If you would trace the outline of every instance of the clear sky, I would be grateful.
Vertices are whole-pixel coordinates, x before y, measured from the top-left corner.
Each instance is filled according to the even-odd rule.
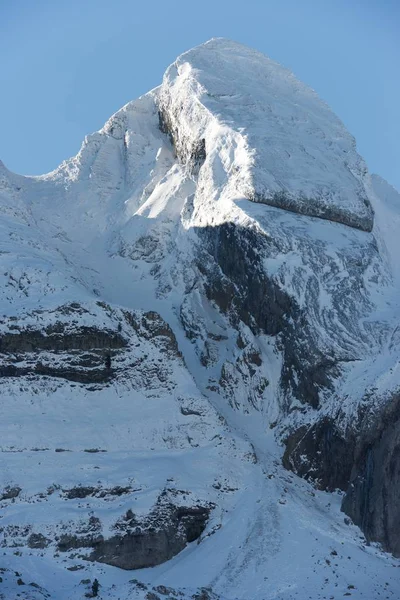
[[[53,169],[64,159],[76,154],[85,135],[101,127],[110,115],[126,103],[159,84],[165,69],[180,53],[215,36],[227,37],[258,49],[292,70],[302,80],[314,88],[339,116],[357,140],[358,150],[366,160],[371,171],[379,173],[400,190],[400,0],[73,0],[0,0],[0,157],[9,169],[24,174],[39,174]]]

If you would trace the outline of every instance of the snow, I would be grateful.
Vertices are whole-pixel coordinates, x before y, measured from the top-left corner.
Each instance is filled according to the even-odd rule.
[[[21,530],[3,549],[1,594],[8,600],[27,589],[16,584],[15,572],[45,588],[56,600],[80,600],[88,590],[80,580],[99,578],[102,598],[110,600],[147,597],[131,580],[135,578],[151,586],[166,585],[181,591],[185,600],[205,585],[227,600],[280,600],[340,597],[350,593],[353,599],[400,598],[399,562],[373,544],[367,547],[361,532],[340,513],[341,495],[320,492],[281,467],[282,448],[270,426],[284,419],[280,385],[282,355],[272,336],[255,336],[245,324],[238,326],[247,347],[264,357],[249,386],[245,360],[237,345],[238,330],[202,292],[201,275],[195,261],[200,243],[195,229],[231,223],[253,230],[269,242],[269,255],[261,258],[266,272],[303,308],[310,307],[310,282],[319,281],[310,321],[317,332],[315,343],[350,363],[322,410],[334,415],[339,404],[350,422],[366,390],[375,386],[383,396],[399,388],[398,255],[399,195],[381,179],[369,176],[352,137],[319,97],[284,68],[256,52],[228,40],[215,39],[182,55],[166,72],[162,86],[124,107],[97,133],[87,136],[78,155],[44,177],[24,177],[12,174],[0,163],[0,271],[1,333],[12,331],[12,327],[43,329],[60,321],[72,329],[82,327],[116,330],[123,311],[157,311],[173,331],[183,358],[167,356],[157,339],[144,340],[123,325],[130,346],[119,357],[127,375],[94,390],[83,384],[51,379],[3,378],[0,413],[1,487],[19,485],[22,490],[18,499],[1,501],[0,528],[26,525],[53,534],[64,527],[69,531],[93,514],[100,515],[106,532],[129,507],[145,515],[166,487],[186,491],[189,499],[217,504],[203,537],[164,565],[135,572],[126,572],[48,549],[36,550],[23,546]],[[131,486],[129,494],[105,502],[96,497],[68,501],[62,491],[78,485],[101,487]],[[159,127],[159,107],[174,116],[175,148]],[[207,157],[197,172],[189,162],[194,146],[204,137]],[[236,377],[226,393],[216,390],[223,365]],[[72,319],[59,309],[77,302],[84,310]],[[253,390],[264,378],[270,383],[260,396]],[[195,340],[187,337],[183,320],[196,330]],[[318,417],[313,411],[302,412],[304,422]],[[63,357],[43,354],[41,358],[58,363]],[[25,598],[44,596],[34,587]],[[364,231],[372,228],[371,202],[375,211],[374,232]],[[290,398],[292,409],[301,407],[297,398]],[[183,415],[183,405],[199,414]],[[277,200],[276,192],[285,192],[287,200]],[[200,362],[207,348],[207,368]],[[360,277],[353,265],[362,264]]]
[[[216,38],[182,55],[166,72],[160,94],[161,107],[179,121],[176,143],[178,154],[187,155],[199,140],[205,139],[207,176],[214,178],[216,188],[228,187],[231,194],[240,192],[246,198],[302,213],[330,219],[368,230],[372,228],[372,212],[365,184],[366,166],[355,150],[355,142],[339,120],[312,90],[297,80],[291,72],[259,53],[234,42]]]

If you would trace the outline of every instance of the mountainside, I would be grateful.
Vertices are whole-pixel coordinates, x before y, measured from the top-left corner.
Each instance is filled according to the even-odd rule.
[[[77,600],[94,594],[97,580],[101,599],[238,600],[399,597],[400,517],[400,358],[398,232],[400,221],[400,195],[380,177],[370,176],[350,134],[317,94],[264,55],[225,39],[214,39],[180,56],[167,70],[161,86],[122,108],[98,132],[86,137],[78,154],[40,178],[14,175],[0,162],[0,348],[1,401],[0,537],[3,555],[0,567],[0,598]]]

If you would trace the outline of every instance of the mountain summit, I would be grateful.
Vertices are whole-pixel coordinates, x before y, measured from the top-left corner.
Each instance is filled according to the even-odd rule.
[[[400,586],[396,571],[400,549],[399,507],[400,381],[398,230],[400,223],[400,195],[383,180],[369,174],[350,134],[317,95],[278,63],[235,42],[217,38],[182,54],[167,70],[160,86],[116,112],[100,131],[86,137],[78,154],[47,175],[32,178],[13,174],[0,164],[0,260],[1,508],[0,535],[3,552],[0,598],[77,600],[99,592],[104,599],[260,600],[349,595],[360,598],[400,597]]]
[[[368,231],[372,230],[373,216],[366,177],[367,171],[364,161],[356,154],[355,142],[339,120],[311,89],[296,79],[292,73],[260,53],[225,39],[214,39],[180,56],[167,70],[160,93],[161,112],[172,136],[178,156],[183,160],[198,150],[200,141],[204,140],[204,158],[208,158],[204,169],[221,189],[230,180],[233,193],[251,200],[309,215],[336,221]]]

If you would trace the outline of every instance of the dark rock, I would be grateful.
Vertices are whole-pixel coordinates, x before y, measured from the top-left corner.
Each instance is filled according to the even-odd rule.
[[[121,496],[129,493],[133,490],[132,489],[131,487],[115,486],[115,487],[108,489],[103,489],[99,491],[96,495],[97,497],[101,498],[105,497],[109,495],[112,496]]]
[[[15,325],[9,325],[9,331],[0,335],[0,377],[45,376],[55,378],[60,378],[75,382],[87,384],[94,383],[104,383],[113,378],[115,374],[106,361],[110,359],[127,347],[128,343],[121,333],[110,329],[82,326],[71,328],[70,323],[57,322],[40,330],[31,327],[19,328]],[[48,353],[44,359],[40,359],[40,352]],[[50,356],[57,358],[56,365]],[[25,366],[19,365],[22,359]],[[57,310],[62,313],[63,306]]]
[[[315,408],[319,407],[319,394],[325,388],[332,389],[332,380],[340,374],[337,360],[319,349],[316,343],[316,335],[311,320],[307,318],[306,309],[300,309],[293,297],[289,295],[278,281],[266,274],[263,260],[276,250],[275,242],[259,231],[225,222],[222,226],[196,228],[196,232],[202,243],[197,267],[203,276],[205,293],[208,299],[214,302],[230,319],[233,326],[237,327],[240,321],[247,325],[255,335],[262,333],[276,337],[277,346],[282,352],[284,358],[281,377],[282,390]],[[256,352],[252,356],[253,364],[261,364]],[[238,337],[239,348],[243,346],[244,341]],[[185,321],[181,312],[182,323],[185,328]],[[313,290],[313,295],[317,294],[318,290]]]
[[[202,589],[198,592],[191,596],[192,600],[218,600],[218,597],[214,594],[210,588],[200,588]]]
[[[262,361],[261,356],[259,352],[250,352],[249,354],[248,352],[247,358],[248,362],[249,362],[256,365],[256,366],[260,366],[262,365]]]
[[[0,501],[4,500],[13,499],[17,498],[22,490],[21,489],[20,487],[16,486],[9,486],[4,489],[4,490],[0,495]]]
[[[259,258],[260,250],[264,249],[267,242],[263,237],[250,229],[238,227],[231,223],[225,223],[218,227],[197,228],[196,232],[205,243],[208,252],[214,260],[218,269],[206,270],[204,261],[198,263],[197,267],[207,275],[205,287],[208,298],[214,300],[224,313],[236,313],[237,317],[256,332],[262,331],[274,336],[285,328],[285,318],[294,308],[292,301],[287,295],[266,276]]]
[[[78,486],[76,487],[62,490],[68,499],[82,499],[93,495],[98,489],[99,488],[91,487]]]
[[[330,491],[340,489],[346,492],[342,504],[342,509],[364,533],[368,542],[380,542],[385,550],[392,552],[396,556],[400,556],[400,396],[395,396],[389,404],[384,404],[380,411],[371,414],[367,411],[361,410],[352,427],[343,432],[332,418],[324,417],[310,425],[303,425],[289,435],[285,439],[286,446],[283,458],[283,465],[302,477],[310,480],[321,489]],[[350,524],[350,519],[345,519],[346,524]]]
[[[206,158],[206,142],[204,138],[200,138],[192,147],[188,165],[190,169],[193,174],[198,172],[200,168],[204,163]]]
[[[306,479],[311,479],[320,489],[332,491],[336,489],[347,490],[354,459],[355,440],[350,435],[346,438],[340,433],[332,419],[326,417],[310,426],[302,426],[287,437],[285,441],[286,446],[283,458],[283,466]]]
[[[137,522],[134,518],[131,526],[129,522],[126,522],[120,533],[106,540],[100,540],[92,545],[93,551],[89,558],[95,561],[102,562],[125,569],[137,569],[150,567],[165,562],[180,552],[189,543],[197,539],[205,529],[211,508],[198,506],[186,508],[169,505],[165,506],[158,506],[138,528]]]
[[[125,318],[129,325],[135,330],[139,337],[149,340],[154,340],[158,337],[157,342],[161,343],[165,350],[167,352],[174,356],[181,357],[176,338],[171,328],[162,318],[159,314],[153,311],[148,311],[139,316],[134,313],[128,311],[124,311]]]
[[[192,175],[197,175],[200,168],[203,164],[206,158],[206,140],[201,138],[193,142],[182,136],[178,128],[175,124],[179,121],[179,115],[171,115],[171,111],[160,105],[158,114],[159,118],[159,127],[162,132],[167,135],[175,151],[176,155],[182,163],[184,163]]]
[[[361,435],[357,450],[355,462],[351,473],[350,484],[342,504],[342,509],[365,534],[367,541],[379,541],[385,549],[400,557],[400,397],[396,396],[390,406],[375,422],[375,426],[370,428],[367,434]]]
[[[33,329],[22,329],[17,333],[3,333],[0,337],[0,353],[22,353],[35,352],[43,350],[48,351],[62,351],[79,350],[83,351],[103,349],[121,349],[127,347],[127,342],[121,335],[114,331],[110,330],[102,330],[91,327],[81,327],[71,333],[62,323],[47,327],[44,332]]]
[[[153,590],[162,595],[169,595],[176,594],[176,592],[173,588],[167,587],[163,585],[159,585],[153,588]]]
[[[47,547],[50,543],[50,540],[43,535],[39,533],[33,533],[29,536],[28,541],[28,547],[34,549],[43,549]]]
[[[76,533],[62,534],[57,545],[59,551],[67,551],[80,548],[93,548],[88,560],[101,562],[125,569],[136,569],[154,566],[170,559],[182,550],[188,544],[199,538],[205,528],[212,506],[177,507],[169,502],[165,492],[159,499],[151,513],[144,519],[138,520],[130,509],[115,525],[116,534],[110,538],[106,539],[100,533],[101,525],[98,519],[92,516],[87,527],[81,527]],[[66,491],[74,497],[80,498],[93,493],[94,488],[77,487]]]
[[[336,222],[368,232],[371,232],[374,224],[374,212],[369,200],[364,192],[362,199],[366,209],[363,215],[357,214],[346,208],[330,202],[326,202],[323,197],[308,197],[297,194],[290,194],[282,190],[278,192],[265,194],[255,192],[249,196],[249,200],[265,204],[293,212]]]
[[[134,584],[137,588],[143,590],[147,590],[148,588],[148,586],[144,583],[136,579],[131,579],[133,580],[129,580],[129,584],[130,583]]]
[[[181,406],[180,409],[181,414],[185,416],[202,416],[202,413],[198,411],[187,407]]]
[[[58,541],[58,550],[64,551],[81,548],[93,548],[88,560],[101,562],[129,570],[155,566],[168,560],[180,552],[188,544],[199,538],[205,528],[212,506],[177,507],[160,497],[158,502],[150,514],[144,519],[138,520],[132,511],[128,511],[124,518],[120,519],[115,525],[116,534],[110,538],[106,539],[95,529],[82,529],[80,534],[63,534]]]
[[[90,369],[88,370],[72,368],[59,368],[37,362],[35,365],[20,368],[12,364],[0,366],[0,377],[21,377],[33,375],[64,379],[73,382],[85,384],[98,383],[104,383],[108,381],[112,378],[112,372],[104,368],[98,369]]]
[[[65,552],[71,550],[82,548],[91,548],[97,545],[102,543],[104,539],[102,535],[94,534],[80,536],[72,534],[63,534],[58,541],[57,545],[58,551]]]

